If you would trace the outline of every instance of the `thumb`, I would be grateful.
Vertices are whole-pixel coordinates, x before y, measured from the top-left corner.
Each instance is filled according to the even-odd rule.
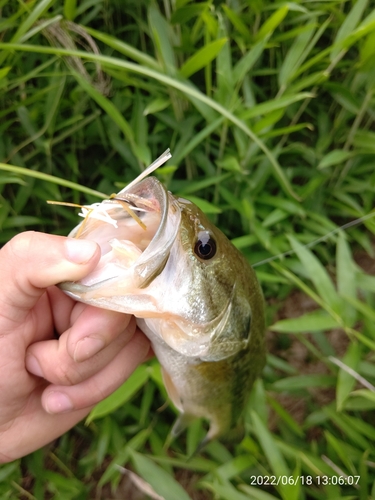
[[[29,311],[36,303],[47,287],[57,284],[63,281],[75,281],[81,279],[94,268],[100,257],[99,245],[92,241],[69,238],[30,231],[19,234],[9,241],[0,251],[0,257],[1,309],[2,315],[17,322],[22,321]]]

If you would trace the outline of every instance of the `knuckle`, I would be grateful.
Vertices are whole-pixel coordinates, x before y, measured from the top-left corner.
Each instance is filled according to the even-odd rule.
[[[93,387],[92,394],[91,399],[92,397],[92,404],[96,404],[103,400],[107,397],[118,388],[117,385],[112,384],[111,383],[109,388],[105,387],[102,387],[100,383],[96,383]]]
[[[29,262],[32,245],[37,233],[33,231],[26,231],[15,236],[1,249],[0,258],[0,275],[2,280],[5,275],[11,282],[16,296],[27,296],[34,297],[35,293],[35,289],[31,284],[27,278],[27,271],[29,267]]]
[[[18,259],[24,260],[28,255],[33,244],[36,238],[37,233],[34,231],[27,231],[18,234],[11,239],[4,248],[5,248],[9,251],[11,255]]]
[[[70,364],[61,363],[56,367],[55,372],[56,381],[53,382],[56,383],[67,386],[72,386],[78,384],[83,379],[77,369],[76,369]]]
[[[136,318],[133,316],[131,316],[131,317],[125,331],[129,334],[128,335],[132,337],[135,333],[137,326],[136,322]]]

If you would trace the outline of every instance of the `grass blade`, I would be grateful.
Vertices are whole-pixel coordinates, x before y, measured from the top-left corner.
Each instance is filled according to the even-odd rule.
[[[186,492],[176,480],[162,468],[154,463],[151,459],[131,449],[130,453],[132,462],[135,469],[140,476],[151,485],[154,490],[166,500],[192,500]]]
[[[293,237],[289,236],[292,247],[301,261],[309,278],[314,284],[320,296],[327,304],[331,309],[338,313],[340,313],[342,309],[342,303],[338,296],[332,281],[327,272],[316,257],[314,256],[312,252],[302,245]]]
[[[91,411],[86,420],[86,425],[90,423],[95,419],[102,418],[112,412],[117,408],[127,403],[130,399],[146,382],[149,376],[147,366],[141,364],[134,372],[118,389],[105,399],[96,405]]]
[[[13,172],[22,176],[23,175],[40,179],[49,182],[70,188],[70,189],[94,196],[103,199],[107,199],[108,195],[73,182],[48,174],[34,170],[29,169],[8,164],[0,163],[0,170]]]
[[[187,78],[206,66],[208,64],[215,59],[222,49],[225,43],[227,43],[227,38],[221,38],[210,43],[206,45],[187,60],[180,69],[180,74],[185,78]]]
[[[242,130],[255,142],[268,158],[273,168],[276,177],[279,181],[282,188],[288,195],[298,200],[299,198],[292,188],[283,171],[272,153],[258,137],[252,132],[248,126],[220,104],[205,95],[195,88],[170,77],[145,67],[141,66],[115,58],[79,51],[75,51],[63,49],[29,45],[8,44],[0,42],[0,49],[2,48],[42,53],[57,54],[64,56],[74,56],[89,60],[93,60],[110,67],[121,68],[153,78],[182,92],[186,95],[194,98],[207,105],[221,114]]]

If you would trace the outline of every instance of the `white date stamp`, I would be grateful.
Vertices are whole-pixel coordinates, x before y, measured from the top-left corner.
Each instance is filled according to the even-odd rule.
[[[265,476],[257,475],[252,475],[250,478],[250,485],[255,486],[268,486],[291,485],[305,485],[309,486],[312,485],[325,486],[329,485],[352,486],[358,485],[360,479],[360,475],[332,475],[334,476],[324,475],[320,476],[306,475],[289,476],[285,475],[278,476],[274,475]]]

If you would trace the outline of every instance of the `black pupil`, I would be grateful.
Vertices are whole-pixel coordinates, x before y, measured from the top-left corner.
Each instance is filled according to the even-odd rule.
[[[198,233],[198,238],[194,250],[195,254],[200,258],[204,260],[211,259],[216,253],[216,242],[209,234],[205,232]]]

